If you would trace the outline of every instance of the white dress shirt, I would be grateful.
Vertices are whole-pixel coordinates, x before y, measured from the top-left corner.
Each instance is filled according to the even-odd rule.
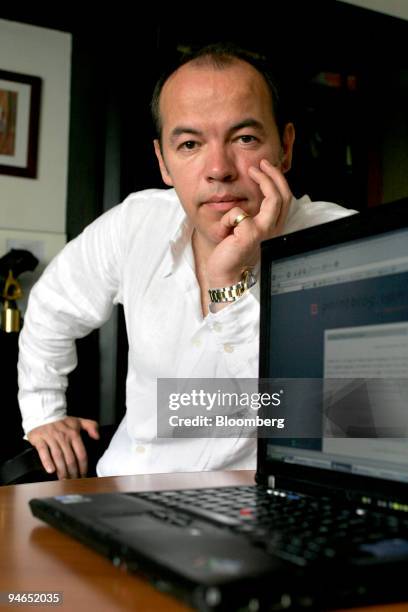
[[[105,322],[109,318],[114,304],[123,303],[129,344],[128,367],[126,387],[126,413],[106,452],[98,463],[98,474],[102,476],[127,474],[228,469],[251,469],[255,468],[256,442],[253,438],[234,439],[206,438],[165,439],[156,437],[156,378],[256,378],[258,374],[259,326],[259,283],[237,301],[203,318],[199,286],[195,274],[191,238],[193,229],[174,191],[152,189],[132,194],[123,202],[94,221],[53,260],[31,292],[23,329],[20,335],[19,372],[19,399],[25,432],[65,416],[67,375],[77,364],[74,339],[82,337]],[[354,213],[332,203],[313,202],[306,196],[292,200],[285,228],[286,233]]]

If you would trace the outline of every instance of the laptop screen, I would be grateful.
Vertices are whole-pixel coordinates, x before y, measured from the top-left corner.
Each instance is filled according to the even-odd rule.
[[[261,375],[273,379],[299,379],[321,381],[321,404],[318,410],[309,410],[304,401],[291,401],[284,407],[287,421],[300,422],[306,418],[315,421],[309,431],[318,432],[320,437],[268,438],[265,449],[268,460],[408,483],[408,397],[408,227],[393,228],[388,231],[382,226],[370,232],[365,228],[363,233],[371,235],[358,236],[362,220],[356,217],[349,223],[338,224],[339,236],[334,237],[334,244],[317,248],[310,247],[319,243],[319,231],[323,238],[323,225],[308,241],[307,229],[304,249],[296,247],[297,240],[302,241],[302,231],[287,238],[297,254],[284,255],[288,249],[283,238],[278,246],[278,257],[272,257],[263,273],[268,272],[268,324],[267,345],[260,353],[268,352],[267,369]],[[354,226],[355,237],[350,239]]]

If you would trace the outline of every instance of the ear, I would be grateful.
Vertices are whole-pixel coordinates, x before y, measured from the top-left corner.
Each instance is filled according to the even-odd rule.
[[[159,165],[162,178],[164,182],[167,186],[173,186],[173,182],[165,163],[161,150],[159,140],[155,139],[154,142],[154,148],[155,152]]]
[[[282,147],[281,168],[283,173],[287,172],[291,169],[292,161],[293,147],[295,139],[295,129],[293,123],[287,123],[285,126],[282,139]]]

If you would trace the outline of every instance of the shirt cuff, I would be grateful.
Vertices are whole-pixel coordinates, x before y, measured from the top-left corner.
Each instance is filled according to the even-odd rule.
[[[205,319],[206,323],[214,335],[216,342],[219,346],[224,348],[227,343],[233,346],[245,345],[258,339],[259,335],[259,315],[260,309],[258,295],[254,290],[257,284],[237,300],[216,313],[210,311]]]
[[[25,435],[33,429],[39,426],[43,425],[63,419],[66,415],[66,407],[65,394],[57,392],[34,392],[20,391],[19,396],[19,403],[22,416],[22,425]]]

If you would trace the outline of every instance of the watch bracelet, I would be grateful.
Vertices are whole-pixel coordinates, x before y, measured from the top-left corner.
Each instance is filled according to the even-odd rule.
[[[256,280],[252,275],[250,270],[245,270],[243,274],[243,278],[237,283],[233,285],[227,287],[211,289],[208,290],[210,298],[211,303],[219,303],[234,302],[240,297],[251,287],[255,284]],[[248,280],[252,276],[253,281],[249,286]]]

